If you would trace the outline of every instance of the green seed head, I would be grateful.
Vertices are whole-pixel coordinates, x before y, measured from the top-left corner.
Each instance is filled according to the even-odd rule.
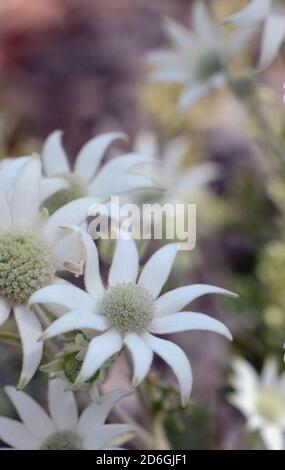
[[[122,333],[133,332],[139,334],[143,333],[146,330],[154,316],[154,301],[153,299],[146,289],[130,283],[126,283],[109,288],[102,300],[101,308],[101,312],[105,315],[112,325]]]
[[[49,284],[52,280],[55,274],[55,269],[51,250],[46,242],[40,235],[29,230],[21,229],[11,230],[0,233],[0,296],[19,304],[25,303],[35,291]]]
[[[74,432],[70,431],[59,431],[50,435],[44,442],[40,448],[40,450],[84,450],[83,444],[81,436]]]
[[[86,189],[82,183],[78,178],[71,174],[67,175],[61,175],[59,176],[69,182],[69,187],[65,189],[59,191],[49,198],[44,202],[44,206],[48,211],[51,216],[57,210],[68,203],[80,198],[87,196],[87,192]]]
[[[195,75],[198,80],[206,80],[219,73],[223,71],[225,67],[224,61],[218,53],[214,51],[209,51],[205,53],[205,54],[198,58],[195,68]]]

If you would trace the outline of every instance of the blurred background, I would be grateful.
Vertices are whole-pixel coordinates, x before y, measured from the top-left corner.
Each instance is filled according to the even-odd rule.
[[[130,145],[144,142],[142,136],[151,136],[156,142],[159,156],[163,159],[164,151],[173,140],[183,138],[184,150],[181,172],[198,163],[211,162],[218,166],[218,176],[201,189],[186,196],[187,202],[197,202],[198,220],[198,243],[194,251],[180,253],[167,287],[173,288],[190,283],[204,283],[222,286],[239,294],[239,300],[226,300],[208,295],[191,308],[218,317],[230,328],[235,341],[230,345],[216,334],[195,332],[177,336],[176,340],[188,354],[193,366],[194,384],[193,396],[186,413],[178,410],[176,393],[166,384],[174,379],[157,359],[156,365],[159,374],[152,373],[145,386],[151,393],[155,411],[157,392],[164,391],[168,408],[158,410],[164,421],[171,444],[176,449],[244,449],[249,445],[243,416],[226,401],[229,390],[228,379],[232,356],[237,354],[247,359],[259,370],[266,356],[273,355],[282,364],[285,323],[285,233],[284,229],[285,193],[285,154],[270,149],[264,141],[264,129],[243,103],[226,90],[214,92],[183,114],[177,110],[178,86],[170,84],[154,84],[147,79],[146,52],[169,43],[161,25],[165,16],[170,16],[189,26],[191,0],[38,0],[34,3],[23,0],[2,0],[0,4],[0,157],[27,155],[35,151],[40,152],[43,141],[52,130],[61,128],[64,132],[64,144],[72,162],[83,143],[101,131],[122,130],[130,136]],[[256,75],[253,94],[262,115],[269,125],[271,135],[283,148],[285,129],[283,96],[284,60],[281,54],[266,72]],[[0,385],[15,384],[19,373],[20,355],[16,349],[3,343],[0,347]],[[239,0],[217,0],[207,2],[217,23],[247,3]],[[255,63],[258,52],[258,41],[253,41],[243,54],[237,67],[243,68]],[[40,372],[27,389],[44,403],[45,395],[40,386],[46,378]],[[113,381],[125,381],[127,373],[122,360],[114,373]],[[0,395],[0,412],[7,415],[13,411],[1,390]],[[154,243],[144,249],[142,260],[159,247]],[[135,401],[130,404],[133,415],[140,414]],[[160,386],[160,379],[167,381]]]

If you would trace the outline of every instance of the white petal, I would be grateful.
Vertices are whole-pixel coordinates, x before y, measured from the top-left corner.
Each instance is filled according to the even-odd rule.
[[[9,386],[5,387],[5,391],[9,397],[18,413],[23,423],[29,432],[33,435],[38,439],[44,439],[50,434],[56,430],[54,424],[43,408],[33,399],[28,395],[22,391],[18,391],[13,387]]]
[[[11,309],[11,305],[7,300],[2,297],[0,297],[0,326],[8,319]]]
[[[283,430],[278,427],[267,425],[269,426],[265,427],[261,430],[261,434],[266,446],[268,450],[284,450],[285,446]]]
[[[54,177],[52,178],[42,178],[40,185],[40,203],[44,202],[47,199],[53,195],[57,192],[63,189],[65,189],[69,187],[69,185],[68,181],[61,178]]]
[[[285,36],[285,15],[271,14],[268,18],[265,24],[262,41],[261,48],[261,54],[259,60],[259,67],[264,68],[268,66],[273,60],[277,54],[281,45],[284,40]]]
[[[42,358],[43,347],[43,343],[38,341],[39,336],[42,334],[42,329],[39,321],[34,313],[27,308],[18,305],[14,307],[14,313],[21,339],[23,352],[23,358],[22,369],[17,389],[24,388],[34,375],[38,368]]]
[[[180,312],[178,313],[173,313],[173,314],[154,319],[149,329],[152,333],[161,334],[173,333],[186,331],[190,330],[211,331],[218,333],[224,336],[230,340],[232,340],[232,336],[228,329],[224,324],[217,320],[204,314],[191,312]]]
[[[117,131],[112,133],[105,133],[96,137],[92,139],[83,146],[78,155],[75,164],[74,172],[84,180],[84,181],[89,182],[97,171],[106,151],[111,144],[116,140],[121,139],[126,140],[126,135]]]
[[[170,366],[174,373],[176,377],[179,384],[181,396],[181,403],[184,408],[188,403],[192,387],[192,373],[190,364],[185,354],[180,347],[169,341],[161,339],[147,333],[144,337],[146,341],[153,350],[156,353]]]
[[[233,23],[237,25],[250,25],[256,22],[262,21],[265,17],[269,14],[271,6],[271,0],[253,0],[240,12],[235,14],[226,20],[228,22]]]
[[[81,370],[75,383],[76,385],[82,383],[87,380],[94,375],[101,366],[113,355],[119,352],[122,346],[122,339],[120,334],[114,330],[110,330],[105,333],[92,339],[89,345]]]
[[[97,248],[93,240],[90,235],[81,230],[80,234],[82,238],[82,242],[85,248],[86,252],[85,264],[84,271],[84,277],[85,287],[88,293],[95,299],[99,298],[103,294],[105,290],[102,281],[100,273],[99,264],[99,260]]]
[[[208,9],[203,1],[199,0],[194,5],[192,13],[193,22],[193,26],[195,31],[199,36],[207,41],[214,41],[217,35],[217,30],[211,17]]]
[[[9,162],[3,166],[1,166],[0,173],[0,187],[6,195],[7,197],[9,193],[19,172],[26,164],[31,158],[32,157],[18,157],[16,158],[11,158]]]
[[[98,315],[82,310],[74,310],[65,314],[53,322],[45,331],[41,338],[45,339],[52,338],[57,335],[80,329],[93,329],[97,331],[104,331],[108,328],[108,324],[103,316]]]
[[[77,231],[73,231],[72,233],[66,236],[57,242],[54,248],[53,253],[55,262],[55,266],[57,271],[63,271],[67,270],[78,276],[82,275],[84,270],[84,265],[86,257],[86,253],[81,234]]]
[[[35,292],[31,297],[29,301],[30,305],[38,303],[45,304],[57,304],[65,307],[70,310],[85,310],[91,312],[95,309],[95,303],[93,298],[81,289],[71,284],[65,283],[67,284],[58,284],[45,287]]]
[[[50,413],[58,429],[63,430],[75,430],[77,425],[78,419],[78,411],[76,402],[73,393],[65,390],[66,386],[66,382],[62,380],[58,379],[54,379],[49,381],[48,390],[48,401]]]
[[[50,217],[43,230],[44,234],[51,244],[55,244],[63,235],[62,226],[73,225],[80,225],[86,220],[89,209],[92,205],[97,202],[93,198],[81,198],[65,205],[59,209]]]
[[[0,439],[4,441],[7,444],[16,449],[23,450],[36,450],[40,445],[40,440],[36,439],[25,427],[22,423],[12,419],[4,417],[0,417]]]
[[[145,265],[142,271],[137,284],[147,289],[153,296],[155,298],[158,296],[163,286],[166,282],[168,278],[172,268],[177,252],[177,244],[168,244],[161,248],[157,251],[152,256]]]
[[[168,18],[167,18],[164,23],[164,27],[167,33],[170,37],[171,39],[178,48],[187,49],[191,48],[193,47],[193,43],[195,39],[190,31],[183,26],[183,25],[172,19]]]
[[[106,176],[103,184],[102,180],[98,185],[96,180],[92,186],[94,190],[91,189],[91,194],[96,197],[99,197],[105,200],[111,199],[111,196],[117,196],[130,191],[141,189],[153,188],[154,184],[152,180],[148,177],[143,175],[139,175],[130,173],[126,174],[121,174],[117,175],[115,179],[113,175],[116,174],[114,169],[114,172],[112,176],[110,175]]]
[[[209,88],[206,83],[202,83],[197,85],[192,84],[183,92],[179,100],[179,108],[183,111],[184,111],[190,108],[198,101],[202,98],[208,95],[209,91]]]
[[[141,176],[141,178],[136,180],[135,187],[138,188],[142,185],[150,184],[150,179],[139,175],[132,175],[128,174],[131,170],[140,165],[152,162],[152,158],[151,157],[134,153],[130,153],[113,159],[104,165],[89,186],[89,193],[96,197],[106,199],[110,197],[110,195],[117,195],[128,190],[128,188],[131,183],[128,184],[128,179],[132,180],[132,177]],[[117,178],[113,178],[115,174]]]
[[[11,197],[11,209],[13,224],[17,226],[24,226],[28,227],[33,225],[38,216],[39,211],[40,197],[41,164],[38,156],[30,159],[26,165],[22,169],[15,180]]]
[[[124,343],[127,347],[131,354],[133,365],[133,376],[132,385],[136,386],[144,380],[150,369],[153,357],[153,353],[152,350],[146,342],[141,337],[136,334],[132,333],[128,333],[124,339]]]
[[[62,132],[57,130],[51,133],[46,140],[43,146],[42,154],[43,166],[44,171],[47,176],[56,176],[66,174],[70,172],[67,156],[62,144]]]
[[[101,399],[99,403],[94,402],[84,409],[80,417],[77,430],[81,434],[84,436],[88,436],[90,433],[90,428],[93,426],[100,426],[104,424],[110,412],[117,402],[122,398],[130,394],[130,391],[115,390],[101,397]]]
[[[191,302],[204,295],[209,294],[220,294],[229,296],[236,297],[236,295],[229,291],[215,286],[203,284],[197,284],[195,285],[184,286],[173,290],[166,293],[157,299],[155,305],[156,316],[160,316],[167,315],[171,313],[178,312]]]
[[[8,229],[11,225],[11,216],[10,209],[6,196],[2,190],[1,185],[0,188],[0,215],[1,213],[0,222],[0,230],[4,230]]]
[[[110,424],[102,426],[91,428],[91,432],[85,437],[83,445],[88,450],[96,450],[105,448],[113,442],[119,440],[124,442],[130,438],[133,435],[134,429],[132,426],[124,424]]]
[[[273,358],[267,358],[263,367],[263,369],[261,375],[262,383],[269,386],[272,385],[278,381],[278,368],[276,360]]]
[[[258,383],[259,379],[255,370],[251,365],[251,364],[244,360],[239,358],[235,358],[232,362],[232,365],[234,373],[233,377],[231,379],[231,383],[233,387],[242,392],[246,395],[250,396],[254,394],[256,390],[259,386]]]
[[[125,283],[135,283],[138,275],[139,265],[139,258],[137,249],[136,244],[134,240],[130,238],[131,239],[120,239],[117,241],[116,248],[114,254],[112,264],[109,273],[108,281],[110,285]]]

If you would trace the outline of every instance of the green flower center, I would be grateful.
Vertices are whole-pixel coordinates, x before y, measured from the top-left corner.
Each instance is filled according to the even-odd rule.
[[[74,432],[70,431],[59,431],[50,435],[44,442],[40,448],[40,450],[84,450],[83,444],[81,436]]]
[[[257,404],[257,408],[260,414],[266,419],[271,422],[275,423],[279,421],[285,416],[285,394],[278,390],[267,390],[269,389],[261,391],[258,397]]]
[[[217,52],[213,51],[207,51],[198,58],[194,68],[197,80],[206,80],[219,73],[223,71],[225,67],[224,62],[221,57]]]
[[[115,328],[119,330],[122,333],[133,332],[139,334],[143,333],[147,328],[151,322],[154,316],[154,301],[153,299],[146,289],[130,283],[126,283],[109,288],[102,300],[101,311]]]
[[[3,231],[0,235],[0,296],[19,304],[25,303],[34,292],[50,283],[55,275],[55,269],[51,250],[46,241],[40,235],[29,230],[21,229]]]
[[[60,175],[58,176],[64,179],[69,182],[69,187],[61,190],[56,193],[45,201],[43,205],[48,211],[51,216],[57,210],[68,203],[80,198],[87,196],[87,192],[86,188],[82,182],[75,175],[71,174],[67,174],[65,175]]]

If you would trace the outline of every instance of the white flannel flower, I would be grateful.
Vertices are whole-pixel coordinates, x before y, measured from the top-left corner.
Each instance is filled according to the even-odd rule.
[[[17,174],[13,176],[13,184],[6,195],[0,186],[0,326],[6,321],[13,309],[22,343],[23,355],[22,370],[18,387],[23,388],[35,373],[41,360],[43,344],[36,341],[41,332],[41,326],[35,314],[27,306],[28,299],[36,290],[57,281],[56,277],[56,271],[68,270],[81,275],[85,256],[85,250],[79,233],[68,234],[60,227],[64,224],[82,224],[86,218],[89,208],[94,202],[94,198],[83,198],[68,204],[57,211],[49,218],[41,208],[42,196],[41,188],[42,184],[41,163],[39,157],[32,157],[27,160]],[[0,173],[0,180],[3,171],[9,170],[9,164]]]
[[[108,148],[115,140],[122,139],[127,139],[125,135],[119,132],[107,133],[102,134],[90,140],[83,146],[78,155],[73,170],[70,167],[66,153],[62,145],[62,131],[54,131],[47,139],[44,144],[42,153],[43,167],[45,175],[49,177],[57,177],[65,179],[68,183],[69,187],[59,192],[46,201],[46,206],[50,213],[67,203],[78,198],[87,197],[91,196],[102,202],[108,201],[111,196],[117,196],[121,194],[132,190],[153,187],[153,183],[150,178],[134,172],[135,168],[142,164],[149,163],[151,159],[148,156],[135,153],[128,153],[115,158],[109,161],[99,169],[101,163]]]
[[[249,26],[258,24],[262,22],[264,23],[260,57],[259,58],[259,67],[263,68],[267,67],[271,63],[278,53],[280,47],[285,39],[285,4],[284,0],[252,0],[242,11],[228,18],[227,22],[235,24],[239,26]]]
[[[50,415],[33,399],[29,395],[10,386],[5,387],[5,391],[13,404],[22,422],[5,417],[0,417],[0,439],[14,449],[21,450],[93,450],[117,448],[133,436],[133,427],[123,424],[105,424],[106,419],[112,408],[127,393],[122,391],[114,391],[102,397],[98,403],[94,402],[85,408],[79,418],[77,405],[73,393],[65,390],[65,382],[58,379],[49,380],[48,391],[48,403]]]
[[[224,30],[217,26],[213,21],[203,2],[195,3],[192,11],[193,33],[174,20],[168,19],[165,24],[165,29],[173,44],[173,48],[151,52],[148,56],[148,62],[156,70],[149,76],[152,81],[179,83],[183,89],[179,103],[181,109],[188,109],[199,100],[209,94],[212,90],[223,87],[227,81],[227,67],[241,51],[248,39],[248,32],[237,33],[231,36],[227,36]]]
[[[97,334],[90,342],[82,367],[78,375],[75,385],[85,382],[98,371],[108,358],[119,353],[125,345],[131,354],[134,368],[133,387],[143,381],[150,369],[154,351],[172,368],[180,386],[182,406],[188,402],[192,386],[192,376],[190,364],[184,352],[173,342],[156,337],[155,334],[167,334],[190,330],[207,330],[219,333],[231,340],[231,333],[220,321],[200,313],[180,311],[184,306],[202,295],[212,293],[232,295],[229,291],[213,286],[205,285],[184,286],[158,297],[170,273],[177,251],[177,244],[170,244],[162,247],[148,260],[139,276],[139,257],[135,242],[131,239],[122,239],[118,240],[109,273],[108,285],[105,289],[100,276],[97,250],[93,241],[88,235],[84,234],[87,257],[85,268],[85,280],[86,292],[72,285],[49,286],[35,293],[31,298],[30,303],[56,303],[70,309],[69,313],[65,314],[50,325],[45,332],[42,338],[47,339],[66,332],[85,329],[94,330]]]
[[[233,366],[234,375],[230,381],[235,390],[230,399],[231,403],[237,407],[245,416],[247,420],[247,425],[251,431],[259,431],[266,447],[271,450],[285,450],[285,373],[278,375],[277,365],[275,361],[271,360],[266,361],[260,377],[250,363],[239,358],[234,361]]]

